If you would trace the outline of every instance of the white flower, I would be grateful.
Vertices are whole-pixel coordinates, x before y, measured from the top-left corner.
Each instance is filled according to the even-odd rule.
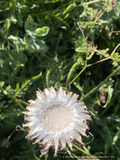
[[[79,102],[77,101],[78,95],[74,93],[70,92],[66,92],[61,86],[57,92],[56,92],[53,87],[52,87],[48,89],[47,88],[43,91],[45,92],[37,91],[37,99],[35,100],[29,100],[30,105],[25,108],[29,111],[24,111],[23,114],[25,114],[25,121],[29,121],[27,122],[29,123],[23,124],[23,127],[27,127],[29,130],[29,134],[25,137],[29,140],[35,140],[33,144],[37,143],[41,144],[46,147],[45,148],[41,150],[41,157],[46,154],[49,148],[49,147],[54,146],[55,148],[55,152],[54,156],[56,156],[57,155],[58,147],[62,146],[61,150],[67,147],[65,146],[68,145],[72,151],[72,144],[73,140],[77,140],[80,144],[85,145],[82,141],[82,136],[86,136],[87,138],[86,131],[88,129],[89,129],[87,125],[87,120],[91,120],[91,118],[84,103],[83,102]]]

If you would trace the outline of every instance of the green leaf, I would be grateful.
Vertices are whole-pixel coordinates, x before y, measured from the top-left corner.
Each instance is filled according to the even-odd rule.
[[[18,19],[18,23],[20,26],[21,28],[23,24],[23,22],[21,12],[20,8],[18,8],[17,15]]]
[[[79,147],[77,145],[73,144],[74,147],[83,153],[91,157],[92,159],[92,157],[96,160],[100,160],[98,159],[94,156],[92,155],[88,152],[87,152]]]
[[[25,22],[25,30],[28,35],[33,35],[30,33],[34,33],[37,27],[37,26],[32,17],[31,18],[30,14]]]
[[[3,92],[6,96],[7,95],[7,91],[5,90],[3,90]]]
[[[55,3],[59,1],[61,0],[43,0],[45,1],[41,0],[41,3]]]
[[[16,96],[24,91],[28,89],[28,87],[34,83],[35,81],[39,79],[42,74],[41,72],[39,75],[35,76],[28,80],[24,82],[21,86],[21,88],[18,87],[18,85],[16,85],[17,89],[17,93],[16,91],[15,95]]]
[[[55,3],[61,0],[39,0],[39,3],[47,3],[45,4],[50,3]]]
[[[49,28],[47,27],[43,27],[41,28],[37,28],[35,32],[35,35],[41,37],[42,37],[48,34],[49,30]]]
[[[31,36],[34,40],[35,38],[36,35],[34,34],[36,33],[29,30],[27,30],[27,35]]]
[[[107,126],[106,129],[106,140],[105,147],[104,154],[107,154],[109,150],[110,146],[111,148],[112,142],[112,136],[109,129],[108,128]]]
[[[6,87],[7,92],[8,91],[12,88],[11,87],[10,85]]]
[[[9,31],[9,30],[11,23],[10,19],[7,18],[5,21],[4,26],[5,29],[8,35]]]
[[[19,83],[16,84],[16,89],[19,90],[20,86],[19,87]]]
[[[29,42],[30,47],[33,47],[31,48],[37,52],[45,51],[45,53],[48,49],[48,47],[43,40],[40,40],[36,38],[36,39]]]
[[[75,62],[77,63],[74,63],[69,72],[67,77],[66,84],[68,84],[72,78],[74,73],[76,70],[77,69],[80,67],[81,63],[79,62]]]
[[[63,12],[63,14],[66,14],[71,11],[76,7],[76,4],[74,3],[70,4]]]
[[[86,53],[87,49],[82,47],[79,47],[74,50],[77,52],[79,52]]]
[[[14,41],[17,43],[24,43],[23,39],[18,37],[16,37],[12,35],[11,35],[7,38]]]
[[[113,143],[111,144],[115,145],[116,142],[120,136],[120,128],[115,135],[113,139]]]
[[[83,93],[83,87],[82,87],[78,84],[80,83],[74,82],[73,83],[78,90]]]
[[[89,60],[92,58],[95,52],[93,50],[91,53],[87,58]]]
[[[0,82],[0,87],[2,88],[4,84],[4,82]]]
[[[112,94],[114,90],[112,90],[114,89],[110,87],[112,86],[108,86],[108,96],[106,104],[102,107],[105,108],[107,108],[105,107],[109,104],[112,97]]]

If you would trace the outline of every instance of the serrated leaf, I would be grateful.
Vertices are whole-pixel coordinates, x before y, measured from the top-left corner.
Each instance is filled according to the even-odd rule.
[[[106,103],[103,107],[103,108],[107,108],[105,107],[109,104],[112,97],[112,94],[114,90],[113,89],[111,86],[108,86],[108,97]]]
[[[38,28],[36,29],[35,34],[37,36],[42,37],[48,34],[49,30],[49,28],[45,26],[46,27]]]

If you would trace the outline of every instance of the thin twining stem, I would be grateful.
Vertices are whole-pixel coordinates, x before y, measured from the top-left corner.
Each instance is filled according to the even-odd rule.
[[[113,77],[115,73],[116,74],[120,69],[120,65],[117,69],[106,78],[98,85],[94,88],[88,93],[83,97],[79,100],[81,101],[85,99],[95,92],[99,87],[107,81],[108,81],[108,79],[112,77],[112,75]]]

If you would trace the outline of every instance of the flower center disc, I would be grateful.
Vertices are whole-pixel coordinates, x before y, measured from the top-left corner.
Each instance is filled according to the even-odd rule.
[[[73,115],[69,108],[67,106],[63,105],[62,106],[59,104],[55,104],[57,105],[52,105],[48,107],[47,108],[45,111],[43,119],[44,123],[45,121],[46,126],[52,130],[61,130],[63,129],[71,123]]]

